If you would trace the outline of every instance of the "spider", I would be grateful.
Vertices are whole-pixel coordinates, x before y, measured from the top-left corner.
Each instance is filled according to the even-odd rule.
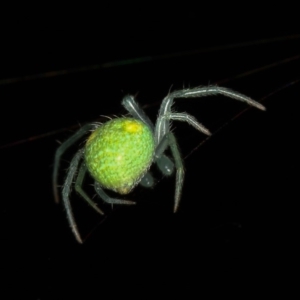
[[[77,132],[58,147],[55,156],[53,175],[53,186],[56,203],[59,199],[57,185],[58,171],[61,157],[67,149],[87,133],[92,131],[86,142],[85,146],[77,151],[70,163],[69,169],[62,190],[62,197],[68,220],[75,238],[79,243],[83,242],[76,224],[70,202],[70,195],[73,184],[80,195],[95,211],[102,215],[105,214],[81,187],[87,170],[94,179],[94,188],[99,197],[106,203],[130,205],[136,203],[130,200],[119,199],[111,197],[103,190],[107,189],[123,195],[130,193],[137,184],[147,187],[153,186],[154,181],[152,176],[148,171],[152,163],[156,163],[163,175],[171,175],[176,168],[176,178],[174,204],[174,213],[178,210],[181,197],[184,179],[184,165],[175,136],[170,130],[170,121],[181,121],[186,122],[204,134],[211,135],[210,131],[201,124],[190,114],[171,111],[174,99],[183,98],[211,96],[220,94],[233,99],[245,102],[261,110],[265,110],[264,106],[248,97],[237,92],[224,87],[208,86],[180,90],[169,93],[163,100],[159,110],[158,117],[154,125],[132,96],[128,95],[123,98],[122,104],[131,116],[112,119],[103,124],[87,124],[80,128]],[[164,154],[169,146],[174,162]]]

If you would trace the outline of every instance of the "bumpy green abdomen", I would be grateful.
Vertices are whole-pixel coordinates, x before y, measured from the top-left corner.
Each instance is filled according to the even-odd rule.
[[[87,141],[85,149],[85,159],[87,167],[93,177],[100,183],[102,187],[115,191],[121,194],[126,194],[130,192],[133,187],[137,184],[145,173],[149,168],[152,162],[154,151],[154,140],[152,132],[147,125],[138,120],[131,118],[119,118],[108,121],[96,129],[91,135]]]

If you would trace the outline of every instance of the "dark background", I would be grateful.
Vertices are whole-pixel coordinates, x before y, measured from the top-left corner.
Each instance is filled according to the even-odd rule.
[[[66,22],[64,27],[40,16],[40,19],[17,28],[16,34],[9,34],[3,45],[0,92],[2,102],[1,135],[2,178],[1,233],[2,271],[5,279],[3,286],[9,289],[8,299],[17,291],[31,299],[56,299],[68,292],[70,298],[76,296],[79,289],[84,291],[85,299],[108,294],[134,292],[141,293],[140,297],[163,290],[171,294],[178,289],[197,292],[204,285],[202,277],[214,284],[217,277],[234,285],[247,273],[254,272],[258,281],[282,268],[289,268],[293,261],[297,223],[295,212],[298,195],[299,148],[298,144],[299,112],[296,108],[299,101],[300,34],[239,33],[221,28],[215,32],[204,30],[195,11],[178,11],[171,16],[149,14],[127,17],[119,15],[99,21]],[[181,204],[177,214],[173,215],[174,177],[164,178],[153,168],[157,181],[156,187],[149,190],[138,187],[126,198],[139,202],[135,207],[110,207],[99,202],[107,214],[105,218],[97,215],[73,193],[72,200],[79,229],[86,242],[82,245],[77,244],[68,226],[63,207],[54,203],[51,181],[54,154],[59,141],[63,141],[82,124],[104,119],[100,115],[120,115],[125,113],[120,104],[122,97],[128,93],[134,95],[154,121],[162,99],[170,90],[214,84],[228,87],[250,96],[267,107],[267,112],[262,112],[231,99],[216,97],[175,101],[174,110],[191,113],[215,134],[208,139],[186,124],[173,123],[172,127],[185,160],[186,174]],[[79,144],[65,154],[60,174],[61,184],[68,164]],[[92,181],[87,179],[85,183],[87,190]]]

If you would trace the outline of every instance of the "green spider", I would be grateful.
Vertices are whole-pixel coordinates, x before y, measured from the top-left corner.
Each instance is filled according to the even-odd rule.
[[[198,122],[196,118],[186,113],[180,113],[172,111],[172,105],[175,98],[205,97],[220,94],[244,102],[261,110],[265,110],[264,106],[248,97],[227,88],[212,86],[173,91],[163,99],[155,126],[146,115],[131,95],[123,98],[122,104],[132,117],[125,117],[112,119],[101,125],[89,124],[82,127],[72,136],[63,143],[57,150],[55,156],[53,176],[53,186],[56,203],[59,198],[57,184],[58,171],[61,157],[68,148],[90,131],[92,131],[83,148],[79,149],[71,161],[69,169],[62,190],[62,199],[66,210],[67,218],[76,239],[79,243],[83,242],[78,231],[70,203],[70,193],[75,178],[75,189],[90,206],[100,214],[105,214],[98,206],[85,192],[82,187],[83,180],[88,170],[95,181],[94,187],[96,192],[103,201],[112,204],[121,204],[130,205],[136,203],[132,201],[113,198],[106,194],[104,188],[120,194],[129,194],[138,183],[148,188],[153,186],[154,181],[152,176],[148,171],[152,163],[156,163],[160,171],[165,175],[171,175],[176,168],[176,176],[174,212],[178,209],[181,197],[184,178],[184,170],[183,161],[174,135],[170,130],[170,121],[185,121],[201,132],[207,135],[211,134],[208,129]],[[174,162],[163,153],[169,146]]]

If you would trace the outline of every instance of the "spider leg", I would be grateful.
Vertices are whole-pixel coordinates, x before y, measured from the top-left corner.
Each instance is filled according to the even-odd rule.
[[[58,183],[57,185],[58,178],[58,173],[61,157],[69,147],[70,147],[85,134],[89,131],[89,130],[94,129],[95,125],[91,124],[87,124],[83,126],[79,129],[79,130],[64,142],[57,148],[55,155],[53,171],[52,180],[53,190],[55,201],[57,204],[59,201]]]
[[[154,130],[154,126],[152,122],[142,109],[134,99],[134,97],[130,95],[128,95],[124,97],[122,101],[122,104],[127,111],[135,118],[142,121],[150,127],[153,132]]]
[[[198,130],[203,133],[207,135],[211,135],[210,131],[204,126],[200,123],[199,123],[195,117],[186,113],[171,113],[168,115],[166,115],[166,119],[167,118],[170,120],[174,120],[187,122],[190,126],[191,125]]]
[[[227,88],[214,86],[210,86],[206,87],[201,87],[190,89],[185,89],[177,91],[172,92],[163,99],[159,112],[159,114],[155,128],[155,136],[156,142],[158,145],[164,135],[169,132],[170,124],[170,119],[164,117],[171,114],[171,109],[174,99],[179,98],[190,98],[194,97],[196,98],[209,96],[216,95],[223,95],[230,98],[240,101],[244,102],[261,110],[265,110],[265,107],[263,105],[247,96]]]
[[[179,149],[176,139],[173,133],[172,132],[168,132],[163,138],[158,146],[157,146],[155,155],[158,157],[166,150],[169,145],[170,148],[175,162],[176,174],[175,196],[174,207],[174,213],[177,211],[181,197],[183,185],[184,177],[184,167],[182,158]]]
[[[117,204],[132,205],[137,204],[133,201],[120,199],[112,198],[106,194],[98,182],[95,181],[94,188],[95,186],[95,190],[101,199],[107,203],[112,204]]]
[[[87,168],[85,164],[86,163],[82,163],[79,170],[75,184],[75,189],[82,197],[93,209],[99,213],[99,214],[104,215],[103,211],[100,209],[99,208],[95,202],[88,196],[82,188],[82,184],[85,176],[86,174]]]
[[[62,191],[62,197],[64,206],[66,210],[67,218],[68,221],[71,227],[73,233],[76,239],[79,243],[83,242],[79,233],[75,219],[72,210],[69,197],[74,177],[75,177],[80,161],[84,152],[84,149],[80,149],[75,155],[71,161],[69,169],[66,180],[65,180]]]
[[[183,184],[184,178],[184,167],[183,162],[176,139],[173,133],[169,133],[168,135],[169,143],[170,148],[174,158],[176,170],[176,179],[175,194],[174,213],[177,211],[181,197]]]

